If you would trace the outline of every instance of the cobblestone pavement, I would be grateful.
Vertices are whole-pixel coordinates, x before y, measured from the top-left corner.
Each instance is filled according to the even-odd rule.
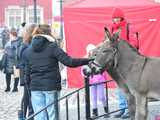
[[[11,92],[4,92],[5,88],[5,77],[3,73],[1,71],[0,73],[0,120],[18,120],[17,113],[18,110],[20,110],[20,105],[23,92],[23,88],[21,87],[17,88],[20,90],[18,92],[14,92],[14,93],[10,91]],[[68,96],[69,108],[69,116],[70,120],[76,120],[75,118],[77,113],[77,103],[76,98],[77,100],[76,94],[69,97]],[[84,91],[83,89],[80,93],[80,108],[81,116],[82,120],[86,119],[85,118],[85,106]],[[61,120],[64,120],[65,116],[66,118],[65,110],[66,112],[65,105],[65,100],[62,100],[60,103],[60,110]],[[76,90],[74,89],[66,89],[64,88],[61,92],[61,96],[63,96],[70,92]],[[108,101],[116,102],[115,99],[111,99],[115,97],[114,96],[113,94],[110,94],[110,100]],[[13,88],[13,78],[11,81],[11,88]],[[100,109],[100,112],[104,112]],[[102,107],[101,104],[100,106]],[[74,114],[75,116],[73,116]]]
[[[5,89],[5,81],[4,76],[5,78],[4,73],[3,75],[0,71],[0,120],[18,120],[16,119],[17,117],[17,110],[18,110],[20,106],[20,102],[22,94],[22,90],[23,89],[19,88],[19,92],[12,93],[12,92],[5,93],[4,91]],[[12,85],[13,85],[13,79],[12,81]],[[10,87],[12,88],[12,86]]]

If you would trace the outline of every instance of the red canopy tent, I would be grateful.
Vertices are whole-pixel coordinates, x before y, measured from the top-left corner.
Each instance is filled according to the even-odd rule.
[[[102,41],[104,37],[104,29],[103,31],[104,26],[110,27],[112,10],[114,7],[118,7],[122,8],[129,23],[131,23],[137,29],[135,30],[139,32],[139,39],[140,49],[139,49],[142,54],[149,56],[160,56],[160,33],[159,29],[160,25],[160,4],[154,3],[153,1],[149,0],[80,0],[82,1],[65,7],[64,10],[64,19],[65,35],[66,41],[67,51],[71,56],[78,57],[82,57],[86,54],[85,50],[86,46],[90,43],[95,44],[95,45]],[[72,69],[69,68],[67,72],[68,78],[68,83],[69,87],[81,87],[83,84],[83,79],[81,76],[80,68]]]

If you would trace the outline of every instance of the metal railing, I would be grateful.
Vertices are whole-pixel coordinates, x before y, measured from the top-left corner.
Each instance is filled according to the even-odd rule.
[[[79,91],[83,89],[85,87],[81,87],[83,88],[80,88],[68,94],[67,95],[60,98],[58,100],[51,103],[40,110],[27,118],[26,120],[30,120],[30,119],[35,117],[37,115],[43,111],[47,110],[47,108],[58,102],[60,102],[60,101],[65,99],[66,105],[66,120],[69,120],[69,116],[68,111],[69,111],[68,106],[68,100],[69,96],[70,96],[77,93],[77,97],[78,103],[77,101],[78,105],[78,117],[79,115],[78,120],[80,120],[80,112],[79,114],[80,109],[79,111],[80,108],[79,105],[80,107],[79,103],[80,105],[79,98]]]
[[[69,108],[68,99],[69,99],[71,95],[76,94],[77,102],[77,119],[79,120],[81,119],[80,112],[80,91],[83,89],[85,89],[85,112],[86,114],[85,119],[88,120],[92,120],[97,119],[101,117],[115,113],[121,110],[121,109],[113,111],[109,113],[106,113],[102,115],[94,117],[91,117],[90,106],[90,91],[89,87],[92,86],[102,84],[106,84],[106,97],[107,99],[106,104],[107,108],[109,106],[108,101],[108,89],[107,84],[108,82],[112,82],[114,80],[111,80],[103,82],[90,85],[89,82],[89,76],[86,76],[84,77],[85,81],[85,86],[74,91],[58,99],[58,100],[51,103],[37,112],[27,118],[26,120],[30,120],[30,119],[35,117],[37,115],[43,111],[47,110],[47,108],[58,102],[62,102],[60,101],[65,100],[66,117],[66,120],[69,120]]]

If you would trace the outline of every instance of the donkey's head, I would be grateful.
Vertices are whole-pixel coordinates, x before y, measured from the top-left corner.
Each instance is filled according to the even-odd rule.
[[[100,45],[98,51],[97,49],[95,59],[90,65],[91,67],[93,72],[98,73],[105,70],[105,69],[109,68],[114,65],[116,65],[117,61],[117,55],[116,57],[117,50],[115,46],[116,42],[117,44],[118,34],[114,34],[112,37],[108,29],[106,28],[104,28],[105,32],[105,42],[104,40],[103,44]]]

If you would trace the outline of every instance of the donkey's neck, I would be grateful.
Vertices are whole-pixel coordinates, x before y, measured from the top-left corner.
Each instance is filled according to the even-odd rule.
[[[117,68],[124,78],[125,79],[129,71],[132,67],[133,65],[136,61],[136,60],[141,58],[142,57],[138,52],[138,51],[131,46],[125,41],[121,40],[122,41],[119,41],[117,48],[118,48],[119,56],[118,62],[118,66]]]

